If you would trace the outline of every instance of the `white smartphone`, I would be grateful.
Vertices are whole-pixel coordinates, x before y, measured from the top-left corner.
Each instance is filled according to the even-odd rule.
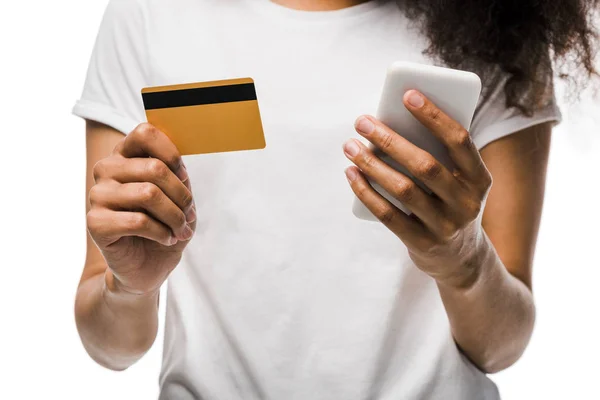
[[[425,95],[444,112],[469,130],[481,91],[481,80],[475,73],[447,68],[408,62],[395,62],[388,69],[376,117],[400,135],[432,155],[445,166],[451,170],[454,166],[445,146],[407,110],[403,103],[403,96],[407,90],[416,89]],[[369,142],[368,147],[384,162],[406,175],[428,193],[432,193],[425,185],[409,173],[404,167],[393,160]],[[352,210],[355,216],[361,219],[374,221],[378,220],[355,195]],[[410,210],[373,181],[368,180],[372,187],[384,197],[406,214],[410,214]]]

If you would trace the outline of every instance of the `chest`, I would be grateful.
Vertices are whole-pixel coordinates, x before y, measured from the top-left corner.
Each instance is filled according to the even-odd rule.
[[[240,9],[232,10],[199,10],[195,13],[192,8],[188,14],[177,13],[177,19],[165,15],[158,19],[151,38],[151,85],[163,85],[244,77],[250,77],[254,79],[267,142],[275,146],[284,144],[280,140],[284,138],[294,145],[303,142],[316,144],[335,143],[345,139],[356,117],[364,112],[374,115],[388,65],[397,60],[420,61],[422,46],[403,26],[404,20],[398,16],[389,16],[375,27],[372,22],[363,24],[306,26],[295,25],[291,28],[281,21],[273,21]]]
[[[251,193],[260,194],[259,204],[267,197],[280,200],[278,204],[288,204],[301,197],[307,202],[315,198],[297,188],[309,188],[320,193],[329,193],[329,197],[348,196],[343,170],[349,163],[342,153],[342,144],[351,137],[359,137],[352,125],[360,114],[375,114],[387,67],[396,60],[423,61],[421,44],[405,29],[403,20],[397,15],[386,16],[379,24],[292,27],[240,11],[212,12],[190,12],[186,14],[162,15],[157,21],[151,37],[151,85],[164,85],[245,77],[254,78],[266,143],[264,150],[191,156],[186,161],[194,187],[205,192],[210,191],[216,199],[221,189],[228,197],[249,198]],[[315,209],[319,204],[311,204]]]

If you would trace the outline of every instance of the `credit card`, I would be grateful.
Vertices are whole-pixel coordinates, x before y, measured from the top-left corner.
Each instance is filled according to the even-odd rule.
[[[148,122],[166,134],[176,146],[182,155],[263,149],[266,145],[254,82],[251,78],[235,79],[142,88],[141,93]]]

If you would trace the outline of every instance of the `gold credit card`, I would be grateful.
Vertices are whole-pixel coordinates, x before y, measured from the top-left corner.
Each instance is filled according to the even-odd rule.
[[[141,93],[148,122],[164,132],[174,143],[182,155],[261,149],[266,147],[264,135],[254,83],[251,78],[235,79],[144,88]]]

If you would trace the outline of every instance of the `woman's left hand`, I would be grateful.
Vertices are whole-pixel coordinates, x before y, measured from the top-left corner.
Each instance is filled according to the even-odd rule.
[[[469,134],[465,128],[445,114],[423,95],[415,90],[409,90],[404,96],[404,103],[408,110],[445,145],[456,167],[454,171],[450,171],[430,154],[414,145],[371,116],[361,116],[356,123],[356,130],[364,137],[409,171],[414,176],[426,185],[433,192],[430,196],[405,175],[393,169],[376,156],[369,148],[357,140],[352,139],[344,144],[344,153],[358,168],[352,166],[346,169],[346,175],[355,194],[378,219],[404,242],[412,259],[419,268],[441,283],[462,287],[469,285],[477,278],[482,244],[488,243],[481,224],[481,219],[486,199],[492,184],[492,178]],[[408,215],[393,205],[370,186],[365,175],[385,189],[388,193],[405,205],[413,214]]]

